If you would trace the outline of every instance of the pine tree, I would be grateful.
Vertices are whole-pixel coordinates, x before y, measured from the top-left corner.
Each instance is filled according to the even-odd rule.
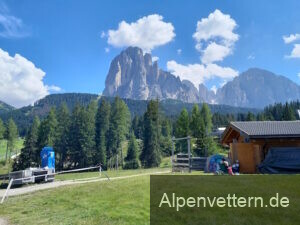
[[[286,103],[283,109],[282,121],[283,120],[287,121],[296,120],[296,117],[294,113],[292,108],[291,107],[288,103]]]
[[[257,114],[256,120],[259,121],[265,121],[266,119],[265,114],[264,113],[261,113]]]
[[[33,123],[30,128],[27,134],[24,142],[24,146],[21,150],[21,152],[14,162],[13,167],[13,171],[22,170],[31,167],[35,167],[39,165],[39,158],[37,158],[37,155],[39,155],[41,149],[38,148],[38,136],[40,121],[38,117],[35,117]]]
[[[176,122],[176,126],[175,133],[176,138],[179,138],[186,137],[190,135],[189,120],[189,115],[186,109],[184,108],[181,112]],[[187,143],[186,141],[178,141],[176,144],[176,152],[182,152],[186,153],[188,152],[188,148]]]
[[[97,103],[92,101],[86,109],[78,104],[74,108],[71,117],[71,122],[69,131],[68,136],[68,149],[67,154],[70,162],[70,166],[77,168],[80,168],[92,165],[93,163],[94,151],[96,146],[95,143],[95,120],[97,108]]]
[[[148,168],[151,167],[158,167],[161,161],[161,153],[160,148],[161,142],[160,137],[161,139],[161,131],[159,113],[159,105],[158,100],[154,101],[153,100],[148,103],[146,114],[145,112],[144,117],[144,136],[143,140],[144,142],[143,149],[141,155],[141,160],[143,165]]]
[[[135,137],[139,139],[142,139],[143,131],[143,118],[136,115],[135,114],[133,121],[132,119],[132,124],[131,128],[134,132]]]
[[[207,104],[205,103],[203,103],[201,110],[201,115],[204,121],[205,126],[206,130],[206,133],[209,134],[212,132],[212,115],[210,110]]]
[[[18,138],[18,130],[16,125],[12,118],[10,118],[7,125],[6,140],[7,138],[7,146],[5,160],[7,163],[7,157],[9,157],[9,162],[10,160],[12,151],[14,150],[17,138]]]
[[[205,132],[205,125],[203,117],[201,114],[201,113],[197,104],[196,103],[193,107],[190,121],[190,125],[191,133],[194,138],[196,138],[196,149],[194,150],[197,155],[203,155],[204,151],[205,144],[204,143],[204,139],[206,135]]]
[[[102,99],[96,115],[96,120],[95,124],[96,128],[96,134],[95,138],[96,144],[96,153],[94,157],[94,163],[96,164],[101,163],[104,169],[107,167],[107,138],[109,127],[109,122],[110,110],[111,106],[110,106],[109,102],[105,101],[105,99]]]
[[[56,130],[57,126],[57,122],[55,109],[53,108],[52,107],[49,113],[46,118],[42,121],[39,128],[39,132],[38,143],[39,149],[41,149],[46,146],[54,146],[57,136]],[[38,156],[36,157],[39,157],[39,153]]]
[[[124,168],[127,169],[135,169],[139,168],[138,154],[139,150],[138,148],[138,144],[135,137],[133,132],[131,132],[130,138],[128,146],[128,150],[127,155],[125,159],[125,164]]]
[[[193,137],[199,137],[201,134],[201,122],[205,122],[200,120],[203,120],[203,118],[201,118],[201,114],[199,108],[197,104],[195,104],[192,109],[191,117],[190,121],[190,125],[191,133]]]
[[[164,156],[170,156],[171,154],[172,148],[172,144],[171,129],[171,124],[169,120],[165,118],[163,118],[161,124],[161,149]]]
[[[108,157],[110,158],[112,157],[121,158],[121,164],[123,167],[123,159],[122,142],[127,139],[126,138],[128,135],[130,124],[130,113],[127,106],[123,100],[122,100],[118,97],[116,97],[113,103],[111,108],[110,121],[110,126],[108,136]]]
[[[84,119],[85,123],[86,121],[86,125],[85,145],[86,149],[85,151],[88,159],[87,164],[88,165],[94,164],[93,163],[93,158],[96,152],[95,134],[96,129],[95,128],[96,115],[98,107],[98,101],[94,100],[92,101],[91,101],[87,107]]]
[[[83,117],[83,107],[78,104],[76,104],[72,112],[70,128],[68,134],[68,143],[67,155],[69,159],[69,162],[70,166],[77,168],[81,165],[81,161],[82,161],[84,157],[83,150],[82,141],[83,139],[81,135],[82,126],[83,122],[82,123]]]
[[[3,122],[0,118],[0,140],[2,140],[4,138],[5,134],[5,127]]]
[[[215,153],[217,148],[216,144],[211,135],[210,135],[212,131],[212,116],[209,108],[207,104],[204,103],[202,106],[200,113],[202,119],[200,125],[201,134],[199,139],[197,139],[197,143],[198,149],[202,149],[200,150],[202,151],[198,152],[198,155],[209,155]]]
[[[254,114],[250,112],[248,112],[246,119],[248,121],[255,121],[256,119]]]
[[[63,170],[63,165],[66,160],[68,145],[68,135],[70,127],[70,114],[67,106],[66,103],[62,103],[57,113],[57,128],[56,130],[57,136],[54,147],[56,154],[58,170]]]

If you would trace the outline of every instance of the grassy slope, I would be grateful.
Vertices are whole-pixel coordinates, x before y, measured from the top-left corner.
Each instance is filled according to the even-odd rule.
[[[6,158],[5,157],[6,150],[7,146],[7,141],[5,140],[0,140],[0,159]],[[24,139],[20,138],[18,138],[16,142],[15,151],[16,149],[16,151],[12,153],[12,155],[17,152],[17,153],[20,152],[20,151],[23,146]]]
[[[127,170],[113,170],[105,171],[106,174],[110,177],[115,177],[131,175],[136,174],[149,173],[161,171],[167,171],[171,169],[164,169],[166,170],[155,168],[151,169],[147,169]],[[56,180],[66,180],[81,179],[88,178],[99,177],[99,172],[84,172],[82,173],[70,173],[60,174],[56,176],[55,177]],[[102,172],[102,177],[106,177],[105,176]]]
[[[144,176],[121,180],[116,180],[109,182],[94,183],[72,186],[68,186],[50,190],[42,191],[32,194],[18,197],[10,198],[4,205],[0,205],[0,217],[8,218],[14,224],[90,224],[116,225],[117,224],[149,224],[149,190],[149,176]],[[214,194],[218,195],[218,187],[220,190],[220,180],[223,186],[231,185],[231,181],[235,184],[231,192],[237,191],[240,195],[247,196],[251,193],[255,196],[268,196],[274,194],[274,190],[270,188],[262,191],[256,187],[267,182],[269,187],[274,187],[283,194],[287,194],[287,186],[289,191],[288,195],[291,200],[291,207],[286,210],[279,209],[275,210],[269,210],[266,214],[259,210],[251,209],[246,213],[242,210],[233,210],[230,215],[224,214],[224,211],[220,209],[209,210],[209,213],[203,217],[204,221],[209,222],[203,224],[223,224],[225,218],[235,218],[230,225],[251,224],[259,224],[260,218],[262,218],[265,224],[281,225],[282,224],[298,224],[298,213],[300,209],[299,182],[299,176],[256,176],[241,176],[233,178],[226,176],[209,176],[210,188],[209,195]],[[243,188],[240,188],[238,184],[242,184]]]
[[[8,199],[4,205],[0,205],[0,216],[8,218],[14,224],[92,224],[101,224],[105,225],[118,224],[148,224],[149,212],[149,193],[150,189],[149,182],[149,176],[144,176],[122,180],[116,180],[109,182],[91,183],[87,185],[66,186],[56,189],[38,192],[33,195],[27,195]]]
[[[0,174],[4,174],[8,173],[11,169],[11,162],[6,164],[6,165],[4,164],[6,151],[7,145],[7,141],[5,140],[0,140]],[[24,139],[20,138],[18,138],[16,143],[16,147],[15,149],[16,151],[11,154],[19,153],[23,146]]]

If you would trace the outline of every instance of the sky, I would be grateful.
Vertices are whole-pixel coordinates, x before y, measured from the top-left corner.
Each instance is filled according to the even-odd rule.
[[[17,107],[28,105],[51,93],[79,92],[100,94],[104,89],[106,76],[112,59],[128,46],[138,46],[145,52],[151,53],[153,60],[158,60],[159,67],[194,83],[196,87],[202,83],[212,90],[222,87],[224,84],[248,69],[254,67],[262,68],[287,77],[300,85],[300,1],[296,0],[277,1],[257,0],[229,0],[225,1],[215,0],[176,0],[151,0],[112,0],[108,1],[88,0],[0,0],[0,100]]]

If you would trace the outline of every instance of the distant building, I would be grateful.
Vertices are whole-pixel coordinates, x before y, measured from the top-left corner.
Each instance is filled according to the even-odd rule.
[[[211,133],[211,136],[215,137],[219,139],[221,139],[223,133],[226,129],[226,127],[220,127],[216,129]]]
[[[258,165],[263,162],[269,150],[272,148],[290,149],[290,147],[295,147],[297,157],[300,153],[300,121],[255,121],[251,122],[231,122],[222,135],[221,142],[224,146],[230,146],[230,151],[229,156],[233,163],[238,159],[240,164],[240,169],[242,173],[256,173]]]

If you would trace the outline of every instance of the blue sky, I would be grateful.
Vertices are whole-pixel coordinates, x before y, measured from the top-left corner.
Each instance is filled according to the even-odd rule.
[[[269,70],[277,74],[284,75],[299,84],[300,68],[300,1],[268,1],[264,0],[232,1],[194,0],[176,1],[143,0],[130,1],[66,0],[62,1],[58,0],[10,0],[0,2],[0,63],[0,84],[7,86],[0,88],[0,99],[18,107],[28,104],[49,93],[58,92],[75,92],[100,93],[104,90],[105,80],[111,60],[133,40],[128,40],[126,32],[131,32],[135,35],[142,35],[133,32],[143,32],[147,29],[149,37],[154,43],[148,47],[138,39],[135,43],[147,51],[151,51],[152,55],[159,58],[158,64],[163,69],[172,71],[183,78],[190,78],[197,85],[203,81],[210,89],[214,86],[219,87],[239,73],[244,71],[251,67],[257,67]],[[203,56],[208,52],[208,46],[213,43],[221,51],[213,52],[217,48],[212,48],[208,57]],[[162,32],[155,40],[152,34],[156,31]],[[126,29],[119,26],[120,21],[125,21]],[[210,31],[211,25],[216,25],[216,31]],[[7,77],[11,77],[9,84],[5,84]],[[193,35],[198,32],[198,39]],[[284,42],[283,36],[289,37]],[[149,31],[147,24],[152,26]],[[200,22],[199,28],[196,22]],[[14,55],[19,54],[19,58]]]

